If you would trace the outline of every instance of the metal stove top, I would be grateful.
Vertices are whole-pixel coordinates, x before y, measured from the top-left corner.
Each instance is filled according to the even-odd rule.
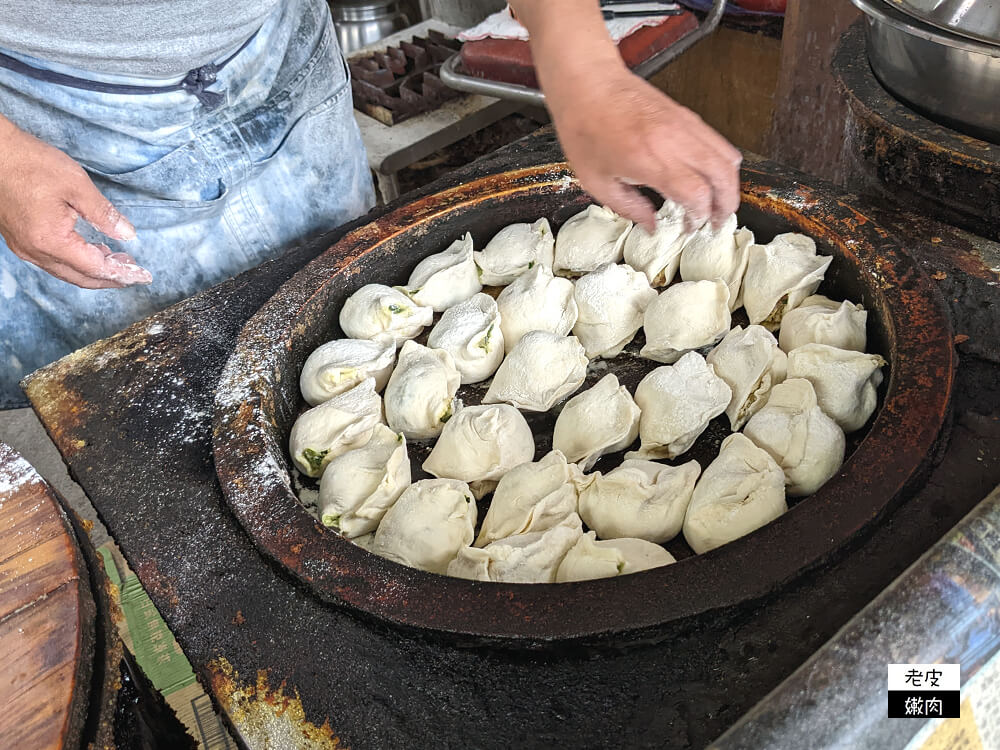
[[[999,402],[1000,358],[980,342],[996,340],[998,304],[978,319],[954,303],[956,329],[964,338],[954,401],[955,425],[935,471],[888,520],[844,555],[765,600],[684,620],[652,640],[639,636],[613,649],[574,647],[528,652],[480,647],[454,648],[448,643],[413,631],[390,629],[323,604],[265,561],[225,507],[210,454],[215,383],[245,320],[296,270],[344,232],[340,229],[68,357],[31,377],[26,388],[46,427],[228,720],[248,746],[382,748],[437,746],[492,748],[569,746],[704,747],[795,668],[1000,481],[1000,431],[995,406]],[[988,283],[964,267],[965,255],[978,240],[921,216],[893,212],[764,161],[757,169],[817,185],[825,209],[859,222],[875,221],[901,237],[951,301]],[[535,134],[428,187],[424,194],[486,174],[561,159],[552,133]]]

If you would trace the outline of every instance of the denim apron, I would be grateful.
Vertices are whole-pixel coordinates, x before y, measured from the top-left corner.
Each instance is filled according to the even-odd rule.
[[[134,224],[139,238],[125,244],[108,239],[80,221],[77,228],[88,242],[105,242],[114,251],[126,251],[153,274],[152,285],[108,290],[85,290],[58,280],[15,256],[0,238],[0,409],[25,404],[17,383],[25,374],[198,291],[268,260],[299,238],[361,216],[374,205],[374,193],[363,145],[353,116],[351,90],[326,3],[322,0],[290,0],[279,4],[252,39],[229,59],[205,91],[217,93],[206,107],[204,92],[181,89],[174,80],[163,92],[139,95],[87,90],[48,82],[0,67],[0,112],[16,125],[68,154],[86,169],[98,188]],[[20,56],[25,64],[67,75],[126,86],[149,86],[150,80],[92,74]]]

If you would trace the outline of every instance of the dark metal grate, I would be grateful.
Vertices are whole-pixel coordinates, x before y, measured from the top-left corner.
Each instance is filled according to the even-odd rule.
[[[416,115],[435,109],[447,100],[458,97],[459,93],[443,84],[437,74],[442,63],[461,48],[461,43],[431,29],[426,37],[416,37],[410,42],[405,42],[381,52],[349,60],[355,108],[390,126]]]

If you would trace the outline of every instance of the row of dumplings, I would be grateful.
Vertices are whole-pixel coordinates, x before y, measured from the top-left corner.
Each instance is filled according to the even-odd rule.
[[[751,323],[776,331],[785,313],[796,308],[815,292],[832,258],[818,255],[814,241],[800,234],[782,234],[766,245],[755,244],[752,231],[738,227],[735,213],[718,229],[708,224],[691,233],[685,229],[683,210],[668,200],[659,211],[652,234],[603,207],[591,206],[568,220],[555,239],[546,219],[505,227],[478,253],[469,234],[419,263],[404,287],[368,284],[349,298],[340,313],[340,325],[349,338],[396,342],[414,338],[433,321],[434,313],[450,312],[436,343],[451,344],[463,338],[457,332],[474,327],[481,336],[490,325],[508,354],[526,332],[538,330],[578,336],[588,357],[615,357],[644,324],[648,342],[643,355],[669,364],[686,351],[712,344],[730,329],[731,312],[744,305]],[[484,300],[453,309],[473,298],[485,286],[507,286],[497,299],[498,315],[494,317]],[[837,304],[837,324],[856,332],[860,307],[847,302]],[[670,285],[679,269],[682,282],[657,295],[655,288]],[[579,277],[575,285],[567,277]]]
[[[657,368],[638,385],[635,401],[612,373],[568,401],[556,421],[553,451],[537,463],[533,435],[520,411],[507,404],[469,406],[450,419],[422,468],[439,479],[412,482],[405,436],[383,425],[373,378],[326,403],[343,413],[341,441],[320,480],[319,504],[323,523],[354,539],[381,556],[434,572],[493,581],[545,582],[622,574],[673,562],[659,544],[673,539],[682,529],[687,543],[699,554],[727,543],[779,517],[787,508],[785,495],[810,495],[838,471],[845,453],[844,430],[819,407],[811,380],[793,377],[773,386],[766,404],[750,418],[743,433],[732,434],[703,474],[696,460],[675,467],[645,459],[640,449],[611,472],[584,474],[598,455],[631,445],[642,423],[649,426],[642,443],[655,445],[650,455],[681,455],[731,400],[731,390],[702,355],[691,351],[674,365]],[[470,548],[477,517],[476,498],[492,491],[493,499],[474,548]],[[588,568],[594,555],[603,560],[622,558],[616,573],[610,567]],[[560,571],[564,556],[574,543],[581,547],[568,557],[574,567]],[[578,463],[568,462],[560,446],[581,456]],[[581,518],[592,531],[583,540]]]
[[[835,473],[844,457],[844,431],[860,428],[874,409],[881,357],[864,354],[866,312],[859,306],[813,295],[828,264],[808,238],[783,234],[768,246],[755,246],[749,230],[703,228],[685,236],[680,211],[666,202],[653,235],[593,205],[566,223],[554,244],[546,220],[507,227],[477,254],[468,235],[416,267],[406,288],[367,285],[350,297],[340,313],[341,326],[351,339],[330,342],[313,353],[302,371],[301,386],[307,402],[318,405],[296,421],[290,442],[293,459],[306,475],[320,476],[321,519],[347,536],[370,540],[375,552],[417,567],[486,580],[570,580],[629,572],[673,561],[658,544],[683,531],[699,553],[751,531],[785,511],[785,485],[791,495],[808,495]],[[518,467],[533,467],[534,440],[517,409],[546,411],[582,385],[590,356],[614,357],[644,324],[647,340],[642,355],[674,366],[657,368],[640,383],[634,400],[612,374],[566,403],[555,425],[553,454],[579,474],[564,485],[587,486],[572,509],[548,514],[539,495],[526,511],[552,522],[517,529],[506,538],[484,536],[493,508],[504,509],[503,478]],[[447,516],[475,521],[475,499],[497,488],[476,547],[464,540],[449,558],[455,537],[427,525],[436,515],[404,509],[439,498],[466,499]],[[732,435],[699,482],[702,500],[694,489],[701,468],[694,461],[676,469],[647,459],[678,457],[690,447],[712,419],[725,410],[735,431],[748,421],[746,435]],[[749,271],[688,281],[707,257],[735,257],[746,269],[754,252],[784,270],[783,292],[765,305]],[[649,496],[638,477],[681,471],[691,487],[655,494],[674,520],[665,531],[651,519]],[[405,441],[441,435],[423,468],[447,485],[411,484]],[[626,448],[640,435],[641,448],[605,477],[585,474],[601,455]],[[459,384],[483,381],[496,371],[482,406],[462,409],[455,397]],[[734,297],[764,324],[729,330]],[[641,524],[621,520],[627,498],[639,499]],[[634,483],[595,503],[599,489],[629,476]],[[434,311],[444,312],[424,347],[411,340],[432,323]],[[657,295],[648,282],[669,283],[679,267],[684,281]],[[597,261],[596,268],[574,282],[553,275],[550,265],[562,272],[584,272]],[[509,282],[495,302],[480,286]],[[711,345],[725,336],[707,359],[692,350]],[[647,259],[642,273],[618,261],[633,260]],[[577,560],[576,573],[558,571],[563,561]],[[616,565],[586,572],[595,558]],[[785,318],[778,340],[765,326],[774,328]],[[787,257],[800,259],[789,274]],[[605,261],[607,244],[619,248]],[[582,535],[581,516],[592,532]]]

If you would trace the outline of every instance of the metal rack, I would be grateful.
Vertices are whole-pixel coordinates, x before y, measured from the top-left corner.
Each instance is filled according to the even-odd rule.
[[[379,192],[384,202],[390,202],[399,196],[398,171],[440,149],[444,148],[518,110],[521,105],[491,97],[473,95],[457,97],[432,110],[409,118],[391,127],[358,109],[354,113],[366,150],[369,166],[375,173]],[[434,30],[452,38],[459,33],[459,29],[432,18],[349,54],[348,63],[410,41],[415,37],[427,36]]]
[[[536,106],[545,106],[545,94],[537,89],[521,85],[488,80],[468,75],[460,71],[461,55],[457,52],[442,64],[439,74],[441,81],[452,88],[465,92],[516,101],[525,104]],[[693,46],[714,32],[720,23],[726,7],[726,0],[714,0],[713,5],[699,26],[669,46],[633,68],[633,72],[644,78],[648,78],[663,68]]]

